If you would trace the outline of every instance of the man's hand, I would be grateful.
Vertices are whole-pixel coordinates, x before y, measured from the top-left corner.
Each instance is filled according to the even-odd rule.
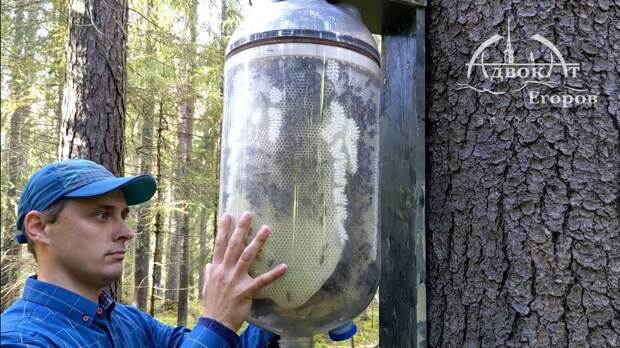
[[[253,297],[257,291],[284,275],[287,270],[286,264],[280,264],[273,269],[255,278],[251,277],[248,272],[257,255],[271,233],[270,227],[264,226],[257,232],[255,237],[246,248],[244,240],[249,230],[252,218],[251,213],[245,212],[239,222],[229,241],[228,234],[231,223],[231,217],[227,214],[223,215],[219,224],[214,247],[212,263],[205,266],[204,283],[202,291],[203,315],[219,322],[236,332],[241,326],[247,313],[250,309]]]

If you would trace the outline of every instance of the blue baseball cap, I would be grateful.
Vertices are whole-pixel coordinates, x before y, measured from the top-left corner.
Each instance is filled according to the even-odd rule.
[[[19,243],[27,243],[27,239],[23,229],[23,224],[26,214],[32,210],[43,211],[48,208],[55,202],[62,198],[83,198],[94,197],[106,194],[118,189],[122,190],[128,205],[140,204],[149,200],[154,194],[156,190],[156,181],[151,175],[145,175],[122,177],[115,177],[111,172],[101,165],[90,160],[72,159],[49,164],[42,168],[31,176],[20,197],[18,208],[17,226],[18,232],[16,238]]]

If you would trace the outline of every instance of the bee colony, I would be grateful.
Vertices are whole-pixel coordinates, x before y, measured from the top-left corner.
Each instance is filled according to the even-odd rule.
[[[249,321],[284,336],[310,336],[332,328],[362,312],[374,296],[379,279],[378,210],[378,147],[381,80],[377,53],[372,38],[353,9],[332,5],[322,0],[300,1],[291,0],[266,5],[271,9],[241,25],[231,40],[225,66],[225,97],[222,146],[220,209],[237,218],[244,211],[254,212],[253,226],[269,225],[273,232],[251,269],[251,276],[262,274],[280,263],[287,263],[289,270],[285,276],[260,291],[253,302]],[[248,243],[257,231],[256,227],[248,237]]]

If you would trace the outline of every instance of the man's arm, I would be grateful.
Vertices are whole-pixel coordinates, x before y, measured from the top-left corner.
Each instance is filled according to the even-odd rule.
[[[152,340],[151,344],[160,347],[170,347],[193,348],[197,347],[224,348],[280,348],[276,340],[280,337],[265,330],[259,328],[253,325],[249,325],[242,335],[238,336],[234,331],[220,323],[210,318],[201,317],[192,330],[181,326],[175,327],[164,324],[155,319],[146,313],[132,307],[135,311],[140,313],[149,328]],[[46,347],[44,344],[40,347]]]
[[[268,331],[260,328],[251,324],[250,324],[241,336],[241,342],[240,347],[247,348],[252,348],[256,347],[265,348],[280,348],[279,343],[279,336]]]
[[[0,341],[2,347],[13,348],[25,348],[29,347],[38,348],[48,348],[50,347],[49,343],[42,340],[37,339],[37,337],[33,335],[24,335],[23,333],[15,331],[2,331],[0,335]]]

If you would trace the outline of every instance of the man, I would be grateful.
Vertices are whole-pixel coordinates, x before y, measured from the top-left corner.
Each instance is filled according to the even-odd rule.
[[[192,330],[164,325],[135,307],[116,303],[101,290],[121,277],[123,259],[127,250],[126,242],[135,236],[125,221],[129,210],[127,206],[143,203],[152,197],[156,189],[155,179],[148,175],[118,178],[100,165],[88,160],[66,160],[43,167],[30,178],[20,198],[17,225],[19,243],[27,243],[37,262],[38,270],[36,275],[26,280],[23,297],[10,306],[1,316],[1,343],[3,347],[227,347],[278,347],[277,336],[251,325],[240,337],[236,334],[250,308],[253,296],[260,289],[284,275],[288,267],[283,264],[255,278],[249,276],[248,271],[257,254],[268,238],[271,230],[266,226],[262,227],[246,248],[244,241],[251,223],[251,214],[244,213],[228,242],[231,217],[226,214],[222,217],[215,242],[212,263],[206,265],[203,292],[203,315]]]

